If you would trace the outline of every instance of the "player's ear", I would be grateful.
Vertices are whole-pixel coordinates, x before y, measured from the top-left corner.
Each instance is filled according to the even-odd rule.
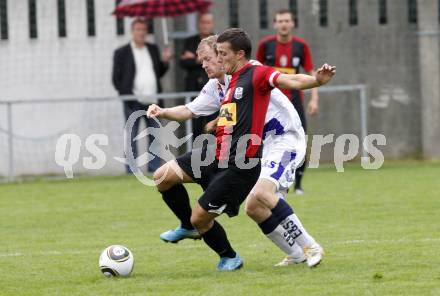
[[[240,50],[237,52],[237,56],[238,55],[240,59],[243,58],[245,58],[245,51],[244,50]]]
[[[272,20],[272,23],[273,29],[276,29],[276,19],[277,15],[275,14]]]

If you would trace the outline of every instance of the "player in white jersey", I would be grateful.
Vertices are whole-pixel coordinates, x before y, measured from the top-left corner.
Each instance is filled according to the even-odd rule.
[[[302,163],[305,153],[305,137],[298,114],[285,96],[278,89],[274,89],[271,94],[268,110],[265,122],[265,138],[260,178],[247,199],[246,206],[246,212],[260,227],[265,235],[275,243],[288,256],[277,265],[283,266],[293,263],[307,262],[310,267],[314,267],[321,262],[323,250],[307,232],[289,205],[282,199],[288,187],[293,184],[295,168]],[[212,114],[219,110],[228,82],[216,60],[215,52],[211,45],[213,40],[208,39],[201,43],[201,48],[205,44],[204,50],[199,52],[199,58],[203,61],[203,66],[210,78],[216,77],[220,79],[211,79],[205,86],[198,97],[187,105],[164,109],[152,104],[147,111],[147,116],[158,117],[181,121],[197,116]],[[183,156],[162,166],[154,175],[155,180],[163,180],[157,186],[161,194],[177,184],[196,181],[195,180],[186,156],[186,161],[182,161]],[[161,235],[162,239],[169,242],[176,242],[185,238],[197,238],[196,234],[190,229],[182,228],[183,222],[175,211],[182,223],[177,229],[168,231]]]

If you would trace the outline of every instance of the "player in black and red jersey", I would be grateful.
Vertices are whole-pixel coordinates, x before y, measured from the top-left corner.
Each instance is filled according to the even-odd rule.
[[[201,177],[196,181],[204,187],[204,192],[193,209],[190,221],[200,234],[207,245],[221,257],[217,268],[222,271],[239,269],[243,264],[242,259],[232,248],[222,227],[215,219],[219,214],[226,213],[231,217],[237,215],[241,204],[246,198],[259,177],[260,171],[260,161],[262,149],[262,134],[271,91],[276,86],[292,89],[305,89],[319,86],[328,82],[334,74],[335,68],[325,64],[315,76],[282,74],[269,66],[256,66],[248,63],[251,52],[251,43],[247,34],[242,29],[228,29],[217,38],[217,47],[219,55],[219,60],[223,65],[226,73],[232,75],[227,91],[221,105],[219,118],[216,132],[215,159],[213,163],[202,169]],[[161,192],[172,211],[182,216],[189,213],[180,213],[179,192]],[[266,226],[272,233],[284,217],[279,217]],[[282,203],[277,209],[281,216],[290,214]],[[156,116],[157,109],[151,108],[147,111],[148,116]],[[181,166],[187,175],[192,176],[191,167]]]
[[[286,9],[276,12],[274,19],[274,27],[276,31],[276,35],[271,35],[264,38],[259,42],[256,59],[265,65],[273,67],[282,73],[286,73],[293,74],[300,73],[301,67],[306,74],[314,75],[314,70],[312,57],[310,48],[306,41],[292,34],[292,30],[295,26],[292,12]],[[303,93],[299,90],[283,90],[283,92],[292,102],[300,117],[304,129],[307,134],[306,123],[306,119],[303,104],[304,98]],[[301,184],[302,177],[306,166],[306,161],[296,170],[295,177],[295,194],[304,194]],[[318,90],[315,88],[311,90],[311,97],[308,106],[308,115],[315,115],[318,111]]]

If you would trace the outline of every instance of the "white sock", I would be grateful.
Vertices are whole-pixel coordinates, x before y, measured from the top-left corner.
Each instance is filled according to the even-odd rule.
[[[295,240],[281,224],[280,224],[270,233],[266,235],[271,241],[281,249],[284,253],[288,255],[296,258],[301,256],[303,252],[302,248],[295,242]]]
[[[286,199],[288,192],[287,194],[287,190],[280,190],[276,192],[277,197],[284,200]]]
[[[307,247],[311,247],[312,245],[316,243],[316,242],[312,236],[308,234],[308,233],[303,226],[296,214],[292,214],[282,221],[281,224],[285,230],[289,231],[288,232],[301,248]]]

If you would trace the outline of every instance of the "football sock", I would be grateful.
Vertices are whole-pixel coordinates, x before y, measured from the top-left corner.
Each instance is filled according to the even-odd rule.
[[[276,192],[276,196],[280,199],[284,199],[285,200],[288,194],[288,190],[281,190],[280,192],[280,190]]]
[[[232,248],[227,238],[226,232],[220,224],[215,220],[212,228],[202,235],[204,242],[221,257],[226,257],[233,258],[236,256],[236,252]]]
[[[279,199],[278,203],[272,210],[273,215],[277,216],[280,222],[284,229],[288,231],[288,232],[292,237],[298,244],[301,248],[308,247],[316,243],[314,239],[308,233],[303,226],[298,217],[293,211],[293,210],[285,200]]]
[[[168,190],[161,193],[163,199],[168,206],[181,222],[181,226],[186,229],[190,230],[194,229],[190,221],[192,211],[191,209],[189,197],[185,187],[181,184],[177,184],[172,187]]]
[[[303,252],[303,251],[284,227],[280,223],[279,219],[272,214],[271,216],[261,223],[259,225],[263,233],[276,245],[286,254],[295,257],[299,257]]]
[[[308,234],[308,233],[303,226],[296,214],[291,214],[288,218],[292,223],[291,223],[286,227],[289,228],[291,232],[290,233],[295,240],[302,248],[307,247],[309,247],[316,243],[316,242],[312,236]],[[288,221],[285,223],[289,223]]]

